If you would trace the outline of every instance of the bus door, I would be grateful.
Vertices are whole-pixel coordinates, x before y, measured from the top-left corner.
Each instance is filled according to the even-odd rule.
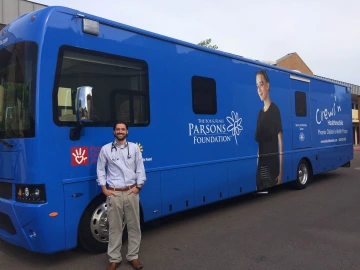
[[[311,148],[311,134],[310,111],[310,98],[309,96],[310,80],[303,78],[295,76],[291,76],[291,92],[292,96],[291,98],[292,106],[292,110],[291,114],[292,122],[293,145],[293,149]]]

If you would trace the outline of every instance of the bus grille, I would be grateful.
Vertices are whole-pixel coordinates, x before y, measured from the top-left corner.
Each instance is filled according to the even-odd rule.
[[[9,183],[0,182],[0,198],[8,199],[12,199],[12,185],[13,184]]]
[[[1,229],[13,235],[17,234],[16,233],[16,231],[11,220],[9,216],[5,214],[0,212],[0,229]]]

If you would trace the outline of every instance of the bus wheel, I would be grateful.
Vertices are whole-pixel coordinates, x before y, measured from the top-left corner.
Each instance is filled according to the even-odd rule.
[[[103,253],[107,251],[107,249],[109,238],[109,230],[107,214],[107,206],[105,198],[101,195],[94,199],[88,206],[84,212],[80,221],[78,234],[79,240],[81,247],[91,252],[96,253]],[[125,240],[127,236],[126,226],[126,222],[123,220],[123,240]]]
[[[312,176],[312,172],[310,167],[308,163],[305,159],[302,159],[299,163],[297,171],[297,178],[294,183],[295,188],[300,190],[301,189],[305,189],[309,181],[311,180]]]

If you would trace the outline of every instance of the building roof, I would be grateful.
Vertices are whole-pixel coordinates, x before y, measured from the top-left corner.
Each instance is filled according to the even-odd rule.
[[[296,54],[296,52],[292,53],[290,53],[282,57],[277,60],[276,59],[276,63],[280,62],[284,60],[294,54]]]
[[[289,65],[289,63],[293,63],[291,66],[294,66],[294,61],[296,59],[302,63],[303,67],[299,66],[298,65],[299,70],[302,70],[304,74],[305,73],[311,75],[315,74],[312,71],[299,55],[295,52],[294,52],[286,55],[277,60],[275,65],[285,67]],[[289,59],[290,62],[287,64],[285,64],[287,59]],[[293,67],[292,70],[294,70]],[[295,70],[297,69],[296,67]]]
[[[350,87],[351,91],[352,94],[356,95],[360,95],[360,86],[344,82],[337,80],[332,79],[317,75],[313,75],[316,77],[320,77],[319,78],[331,81],[337,83],[343,84],[349,87]]]

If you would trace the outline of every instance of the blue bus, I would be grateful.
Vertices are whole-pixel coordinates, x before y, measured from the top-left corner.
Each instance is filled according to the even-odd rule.
[[[313,175],[348,166],[353,158],[351,110],[351,94],[346,86],[216,50],[191,44],[63,7],[49,7],[19,17],[1,30],[0,44],[0,239],[35,252],[50,253],[71,249],[79,245],[93,252],[104,252],[107,246],[108,236],[105,198],[96,182],[96,169],[97,157],[102,146],[114,140],[112,133],[112,123],[121,118],[129,123],[129,140],[137,143],[141,150],[147,174],[147,181],[140,195],[141,221],[148,222],[167,215],[249,193],[267,189],[283,183],[292,182],[297,189],[305,188]]]

